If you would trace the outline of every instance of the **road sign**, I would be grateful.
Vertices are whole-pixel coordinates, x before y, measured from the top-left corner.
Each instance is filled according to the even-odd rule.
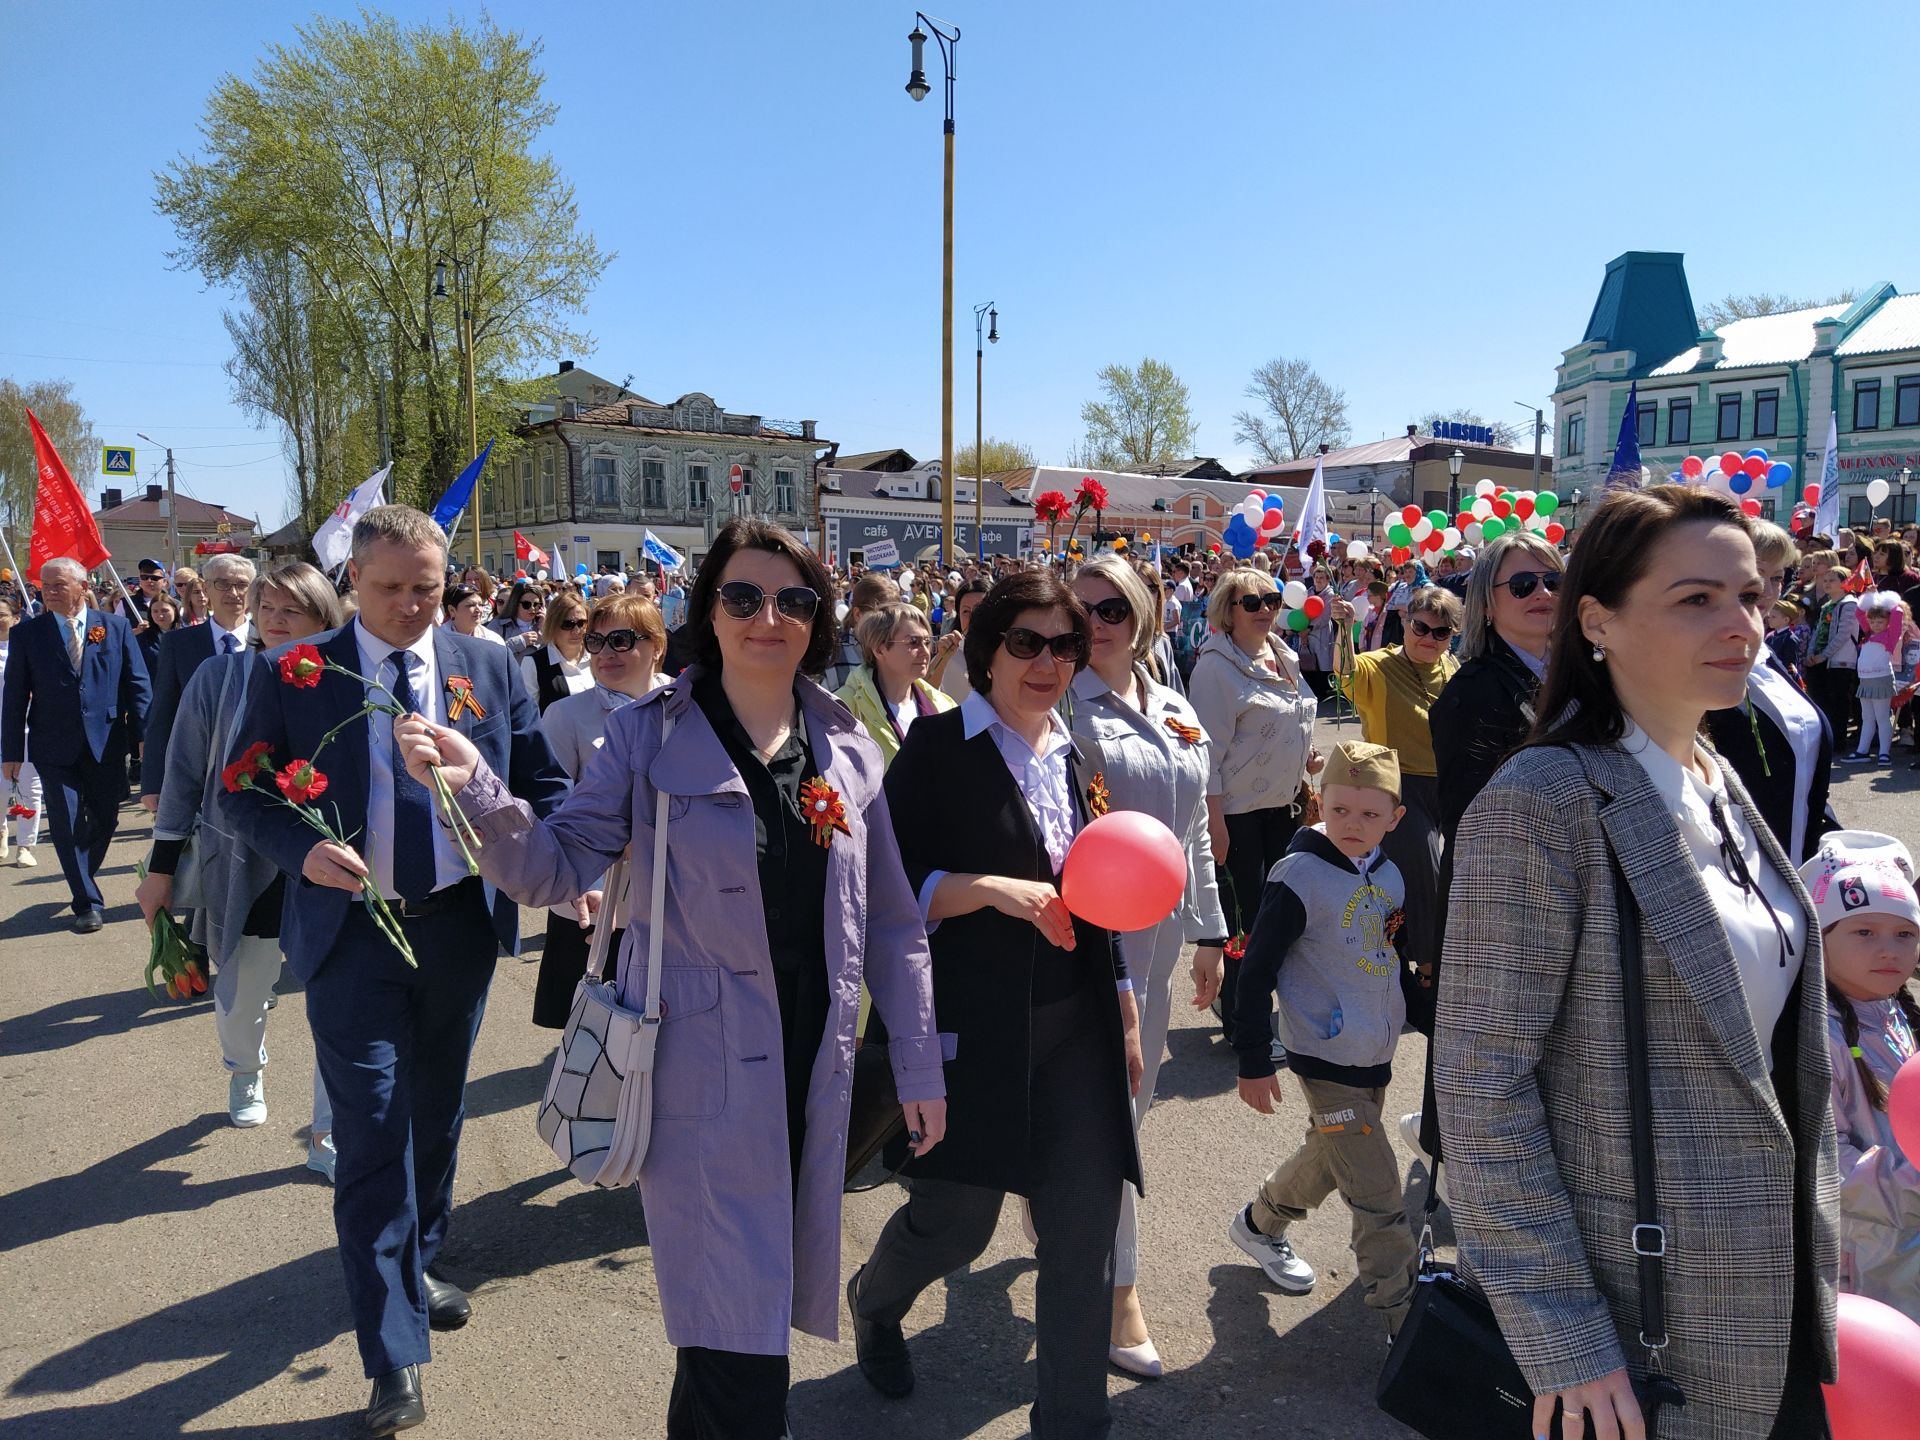
[[[103,474],[132,477],[135,473],[135,450],[131,447],[102,446],[101,470]]]
[[[737,495],[742,492],[744,483],[742,467],[738,464],[731,466],[729,474],[729,482],[732,492]]]

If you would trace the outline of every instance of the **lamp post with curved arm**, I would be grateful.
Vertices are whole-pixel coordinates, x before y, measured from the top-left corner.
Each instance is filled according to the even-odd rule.
[[[954,563],[953,438],[953,288],[954,91],[956,50],[960,34],[958,27],[944,26],[921,12],[916,12],[916,24],[909,37],[911,48],[911,71],[905,90],[915,102],[923,100],[930,92],[923,65],[924,46],[928,36],[922,25],[932,32],[942,54],[945,81],[944,144],[942,321],[942,569],[950,569]]]

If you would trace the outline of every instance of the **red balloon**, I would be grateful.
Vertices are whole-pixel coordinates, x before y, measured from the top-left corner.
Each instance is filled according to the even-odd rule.
[[[1730,476],[1741,471],[1744,465],[1744,457],[1737,452],[1729,451],[1722,453],[1718,460],[1719,468],[1723,475]]]
[[[1393,547],[1390,553],[1394,564],[1401,565],[1406,563],[1413,557],[1410,547]]]
[[[1415,505],[1409,504],[1402,509],[1401,516],[1402,521],[1410,527],[1418,524],[1424,513]]]
[[[1284,513],[1277,509],[1268,509],[1263,512],[1260,531],[1271,531],[1279,529],[1284,522]]]
[[[1742,466],[1745,473],[1753,479],[1762,479],[1766,477],[1769,466],[1769,460],[1759,456],[1750,456],[1743,459]]]
[[[1186,851],[1170,829],[1158,819],[1139,811],[1115,810],[1090,822],[1072,842],[1062,872],[1061,895],[1071,914],[1103,928],[1124,933],[1156,926],[1174,912],[1184,893],[1188,876]]]
[[[1513,511],[1523,520],[1528,519],[1533,515],[1535,508],[1534,500],[1522,494],[1513,504]]]
[[[1421,544],[1422,551],[1438,552],[1444,545],[1444,532],[1436,531],[1429,534]]]
[[[1920,1325],[1886,1304],[1858,1295],[1842,1293],[1837,1298],[1838,1381],[1823,1387],[1833,1440],[1873,1440],[1911,1432],[1915,1413],[1920,1410]]]
[[[1812,482],[1805,487],[1804,496],[1805,503],[1811,506],[1818,506],[1821,493],[1821,487],[1819,482]]]
[[[1476,518],[1471,511],[1460,511],[1456,518],[1456,526],[1463,531],[1469,526],[1476,523]]]
[[[1544,533],[1549,542],[1556,545],[1563,541],[1567,533],[1564,526],[1557,522],[1550,522],[1546,527]]]
[[[1750,517],[1759,517],[1762,513],[1762,505],[1760,501],[1750,497],[1741,499],[1741,510]]]
[[[1492,503],[1492,511],[1496,517],[1504,520],[1513,513],[1513,504],[1504,498],[1495,498]]]
[[[1304,602],[1301,608],[1310,620],[1316,621],[1322,617],[1326,609],[1325,601],[1319,595],[1310,595]]]
[[[1910,1057],[1897,1073],[1888,1093],[1887,1110],[1896,1142],[1910,1163],[1920,1163],[1920,1056]]]

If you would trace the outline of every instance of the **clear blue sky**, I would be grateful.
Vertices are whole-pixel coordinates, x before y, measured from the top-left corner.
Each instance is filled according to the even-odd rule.
[[[1190,385],[1201,453],[1240,459],[1231,418],[1252,367],[1276,355],[1306,356],[1347,392],[1356,439],[1378,438],[1429,409],[1467,405],[1503,420],[1547,396],[1560,351],[1579,340],[1605,261],[1627,248],[1684,250],[1696,301],[1755,289],[1814,295],[1881,280],[1920,289],[1920,197],[1906,168],[1915,118],[1891,98],[1901,60],[1920,52],[1920,8],[1909,3],[1693,5],[1083,4],[1059,0],[943,0],[959,25],[955,432],[973,433],[971,304],[998,300],[1004,339],[988,352],[987,429],[1059,462],[1082,433],[1077,414],[1103,363],[1161,358]],[[495,20],[544,41],[549,92],[561,109],[547,143],[577,187],[584,222],[618,258],[586,305],[593,349],[569,358],[658,399],[702,389],[732,409],[818,422],[844,448],[939,453],[939,91],[917,106],[904,95],[910,3],[709,3],[590,7],[496,3]],[[14,0],[0,57],[8,139],[0,163],[11,214],[0,235],[0,374],[73,379],[103,441],[133,443],[136,428],[174,445],[190,492],[278,523],[288,470],[274,433],[252,429],[229,401],[219,297],[165,262],[172,235],[151,207],[151,173],[194,145],[205,95],[223,72],[250,72],[267,43],[290,40],[298,6],[201,0],[183,6]],[[403,19],[443,20],[446,5],[406,3]],[[143,474],[161,457],[140,442]]]

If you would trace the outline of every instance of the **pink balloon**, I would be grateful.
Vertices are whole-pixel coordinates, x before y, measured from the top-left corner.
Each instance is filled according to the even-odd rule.
[[[1687,479],[1698,479],[1704,472],[1704,462],[1697,456],[1686,456],[1681,463],[1681,472]]]
[[[1138,811],[1115,810],[1090,822],[1073,841],[1063,866],[1061,892],[1070,913],[1093,924],[1117,932],[1132,932],[1155,926],[1171,915],[1182,899],[1188,876],[1186,851],[1168,827],[1154,817]]]
[[[1920,1164],[1920,1054],[1908,1059],[1897,1073],[1889,1090],[1887,1108],[1895,1140],[1910,1164]]]
[[[1823,1387],[1833,1440],[1874,1440],[1912,1432],[1914,1416],[1920,1409],[1920,1325],[1886,1304],[1858,1295],[1843,1293],[1837,1297],[1838,1381]]]

